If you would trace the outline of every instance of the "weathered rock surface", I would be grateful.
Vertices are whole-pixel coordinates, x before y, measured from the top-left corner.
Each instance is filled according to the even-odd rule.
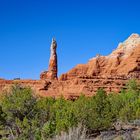
[[[100,132],[100,135],[95,138],[92,139],[97,140],[122,140],[120,139],[127,140],[135,140],[139,139],[140,135],[140,126],[139,124],[140,120],[136,120],[130,123],[124,123],[120,122],[121,126],[119,129],[114,129],[106,131]]]
[[[48,79],[53,80],[57,79],[57,73],[58,69],[57,64],[57,53],[56,52],[57,44],[55,40],[56,39],[52,39],[51,49],[50,47],[51,53],[50,58],[48,71],[42,72],[40,76],[40,79]]]
[[[52,41],[51,50],[51,54],[48,71],[41,73],[40,78],[41,80],[36,81],[30,80],[18,80],[18,83],[31,86],[36,92],[39,95],[44,96],[59,97],[62,95],[66,98],[73,99],[77,98],[81,93],[85,94],[86,96],[90,96],[94,95],[97,90],[102,87],[103,88],[108,92],[118,92],[123,88],[125,88],[125,84],[129,79],[134,78],[138,80],[140,80],[140,36],[137,34],[132,34],[127,40],[119,44],[116,50],[111,53],[110,55],[106,56],[97,55],[97,56],[89,60],[87,64],[80,64],[75,67],[68,72],[64,74],[62,74],[56,81],[57,77],[57,58],[56,49],[57,45],[55,40]],[[12,85],[15,81],[0,80],[0,90],[4,90],[7,86]]]
[[[90,61],[86,64],[77,65],[77,66],[61,77],[61,79],[63,79],[62,77],[67,77],[67,79],[69,79],[77,77],[86,77],[84,76],[91,77],[95,77],[95,76],[107,78],[109,77],[112,78],[119,78],[123,79],[136,78],[140,78],[140,36],[137,34],[132,34],[127,40],[122,43],[119,44],[117,49],[107,56],[101,56],[99,55],[89,60]]]

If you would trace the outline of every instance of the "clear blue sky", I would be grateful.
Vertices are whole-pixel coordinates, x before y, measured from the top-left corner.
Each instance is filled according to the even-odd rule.
[[[86,63],[87,61],[98,53],[104,55],[108,54],[117,47],[118,43],[124,40],[132,33],[140,33],[140,0],[0,0],[0,78],[12,79],[18,77],[26,79],[39,79],[39,75],[43,70],[47,70],[50,52],[49,52],[51,40],[52,37],[55,37],[58,43],[58,48],[59,74],[66,72],[77,64],[82,63]]]

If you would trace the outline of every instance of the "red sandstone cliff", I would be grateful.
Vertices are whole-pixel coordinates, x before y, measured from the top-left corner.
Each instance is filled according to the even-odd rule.
[[[123,88],[124,88],[127,81],[132,78],[136,78],[138,81],[140,78],[140,36],[137,34],[132,34],[127,40],[119,44],[116,50],[111,53],[110,55],[106,56],[102,56],[98,55],[95,57],[89,60],[90,61],[86,64],[80,64],[75,67],[67,73],[63,74],[57,80],[57,56],[56,49],[57,45],[55,40],[52,41],[51,49],[51,53],[48,71],[42,72],[40,78],[42,79],[37,81],[29,80],[22,80],[14,81],[0,80],[0,91],[4,90],[5,89],[15,83],[15,82],[26,86],[30,86],[33,90],[35,90],[38,95],[45,96],[58,97],[62,95],[66,98],[76,98],[82,93],[86,95],[87,96],[91,96],[96,92],[98,88],[103,88],[108,92],[118,92]]]
[[[140,78],[140,36],[137,34],[132,34],[127,40],[122,43],[119,44],[116,50],[111,53],[110,55],[106,56],[102,56],[98,55],[95,57],[89,60],[90,61],[86,64],[82,64],[78,65],[67,73],[62,75],[60,78],[61,79],[69,79],[77,77],[92,77],[96,76],[101,77],[110,77],[115,78],[119,77],[126,78]]]
[[[54,96],[61,95],[61,94],[69,98],[75,98],[81,94],[82,93],[86,94],[88,96],[92,96],[97,90],[97,89],[102,87],[108,92],[118,92],[123,88],[124,88],[127,81],[132,78],[140,79],[140,36],[137,34],[132,34],[127,40],[119,44],[116,50],[111,53],[110,55],[106,56],[102,56],[98,55],[95,57],[89,60],[90,61],[86,64],[80,64],[75,67],[65,74],[62,74],[59,78],[59,80],[54,82],[52,80],[51,83],[46,91],[46,94],[49,95],[53,94]],[[46,82],[47,84],[47,80],[46,78]]]

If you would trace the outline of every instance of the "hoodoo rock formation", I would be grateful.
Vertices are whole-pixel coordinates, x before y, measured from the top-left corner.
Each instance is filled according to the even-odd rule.
[[[41,73],[40,78],[40,80],[32,81],[34,80],[20,80],[16,81],[8,80],[10,81],[4,80],[0,80],[0,91],[17,82],[23,85],[27,85],[31,87],[32,89],[36,91],[36,93],[42,96],[45,96],[58,97],[62,95],[66,98],[73,99],[77,98],[82,93],[86,95],[86,96],[90,96],[94,95],[96,91],[100,88],[104,88],[107,92],[118,92],[123,88],[125,88],[125,85],[128,80],[134,78],[138,80],[139,82],[140,78],[140,36],[137,34],[132,34],[127,40],[119,44],[116,50],[111,53],[110,55],[106,56],[97,55],[97,56],[89,60],[87,64],[80,64],[75,67],[71,70],[57,78],[57,56],[56,52],[57,44],[55,40],[54,39],[52,40],[51,49],[51,54],[48,71]]]
[[[57,78],[57,73],[58,69],[57,64],[57,53],[56,52],[57,44],[54,38],[52,40],[51,49],[50,47],[51,53],[50,58],[48,71],[46,71],[42,73],[41,72],[40,79],[44,80],[47,79],[52,80],[56,80]]]

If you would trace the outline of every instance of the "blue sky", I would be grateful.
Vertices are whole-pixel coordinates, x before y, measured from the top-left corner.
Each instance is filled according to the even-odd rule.
[[[54,37],[56,38],[58,45],[58,53],[59,75],[66,72],[72,68],[76,65],[80,63],[85,63],[91,58],[95,56],[96,54],[107,55],[113,51],[117,46],[119,42],[123,41],[132,33],[140,33],[140,0],[0,0],[0,78],[12,79],[18,77],[25,79],[39,79],[39,75],[43,70],[47,70],[50,51],[49,53],[50,48],[51,38]]]

